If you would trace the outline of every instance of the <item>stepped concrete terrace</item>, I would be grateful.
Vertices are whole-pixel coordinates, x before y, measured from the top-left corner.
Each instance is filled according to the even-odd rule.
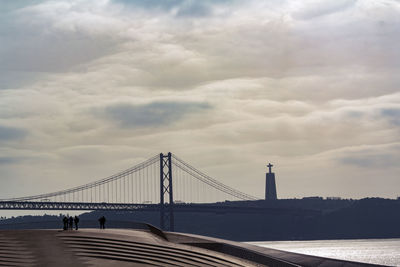
[[[66,266],[116,266],[120,267],[129,266],[213,266],[217,267],[228,266],[248,267],[257,266],[342,266],[346,267],[359,266],[375,266],[373,265],[315,257],[259,247],[247,244],[202,236],[169,232],[164,232],[150,225],[145,224],[143,228],[134,230],[126,229],[85,229],[65,231],[61,230],[0,230],[0,266],[55,266],[59,267]]]

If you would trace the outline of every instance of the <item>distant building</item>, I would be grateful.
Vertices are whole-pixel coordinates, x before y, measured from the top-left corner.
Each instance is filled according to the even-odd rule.
[[[323,198],[319,196],[311,196],[309,197],[304,197],[301,199],[308,200],[323,200]]]
[[[271,168],[274,166],[270,163],[266,166],[269,168],[269,172],[266,173],[266,183],[265,196],[265,200],[276,200],[277,198],[276,184],[275,179],[275,175],[271,170]]]
[[[330,200],[341,200],[341,197],[328,197],[325,199]]]

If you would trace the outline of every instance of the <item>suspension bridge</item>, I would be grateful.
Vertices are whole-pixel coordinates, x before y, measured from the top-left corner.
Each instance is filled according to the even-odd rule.
[[[205,174],[171,153],[161,154],[152,157],[145,161],[121,172],[91,183],[60,191],[45,194],[6,199],[0,199],[0,209],[17,210],[123,210],[160,211],[160,225],[163,230],[174,230],[174,211],[203,212],[215,211],[223,207],[225,211],[234,212],[244,208],[224,205],[225,201],[246,200],[257,200],[259,199],[228,186]],[[245,207],[247,211],[252,208]]]

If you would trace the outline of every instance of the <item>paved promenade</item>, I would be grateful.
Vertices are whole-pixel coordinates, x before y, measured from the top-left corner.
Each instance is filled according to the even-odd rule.
[[[188,245],[172,243],[161,236],[150,231],[142,230],[131,230],[109,229],[104,230],[90,229],[84,229],[76,231],[42,230],[0,230],[0,266],[101,266],[178,266],[243,266],[262,266],[240,258],[209,250]]]
[[[147,224],[142,230],[108,229],[104,230],[92,229],[84,229],[76,231],[48,230],[0,230],[0,266],[56,266],[60,267],[67,266],[115,266],[119,267],[130,266],[193,266],[204,267],[212,266],[216,267],[229,266],[245,267],[260,266],[341,266],[345,267],[362,266],[374,266],[315,257],[263,248],[247,244],[200,236],[175,233],[163,232]]]

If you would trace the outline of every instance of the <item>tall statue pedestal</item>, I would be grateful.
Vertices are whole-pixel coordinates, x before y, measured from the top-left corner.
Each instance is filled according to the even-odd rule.
[[[276,187],[275,178],[275,174],[273,173],[267,173],[266,176],[266,182],[265,199],[268,200],[273,199],[277,199]]]

